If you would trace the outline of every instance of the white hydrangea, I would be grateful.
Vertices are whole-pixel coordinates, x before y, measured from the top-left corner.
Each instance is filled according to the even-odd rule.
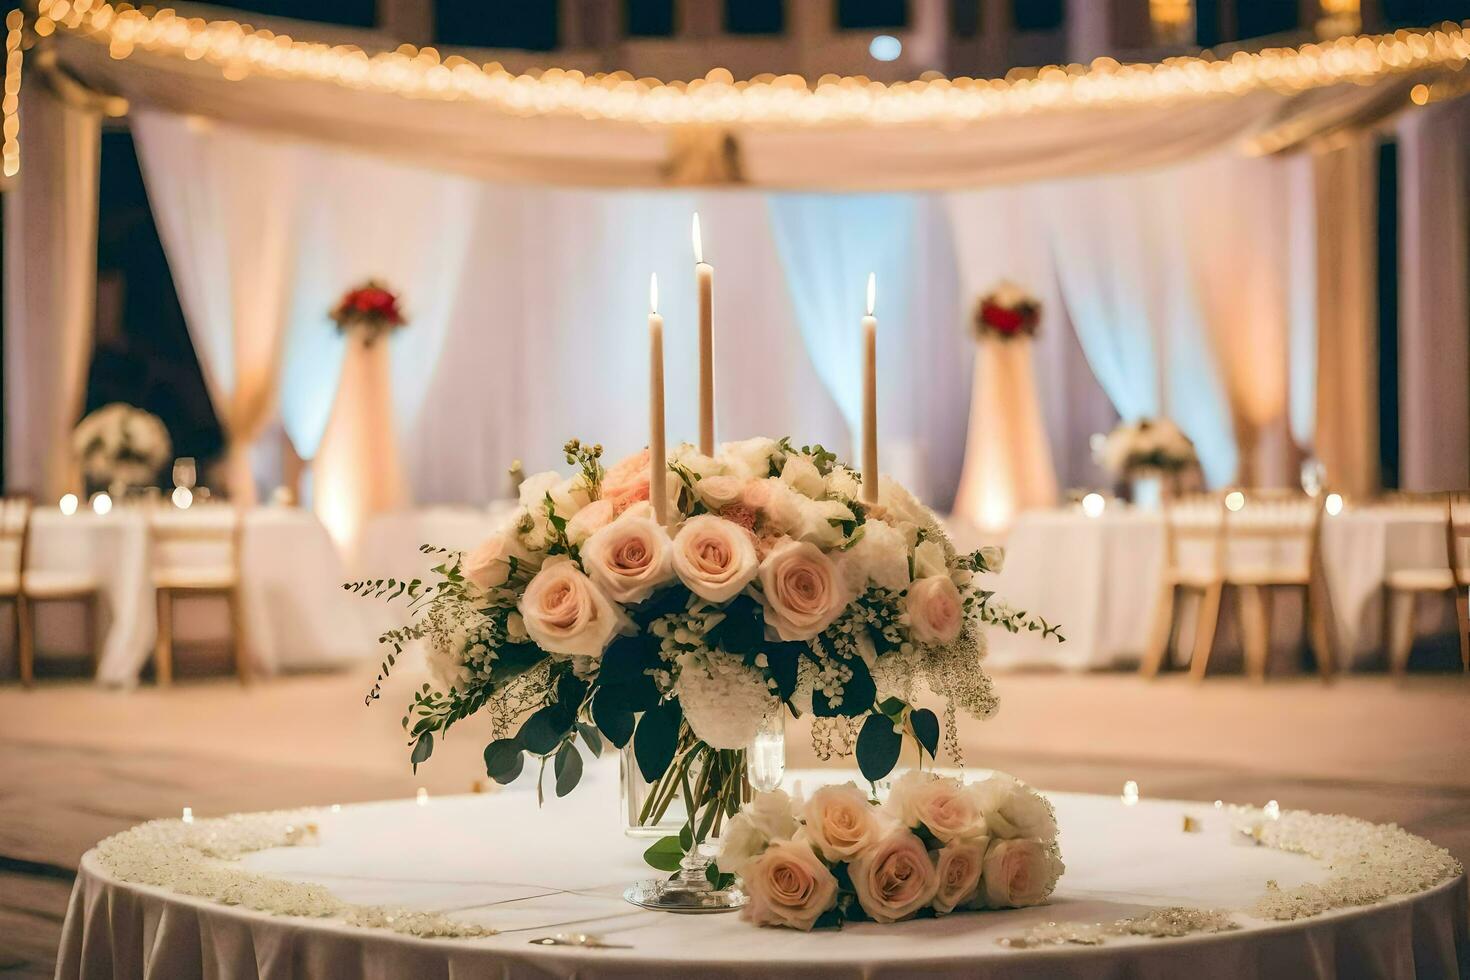
[[[760,671],[748,665],[738,656],[720,651],[687,652],[678,658],[680,669],[675,687],[685,718],[696,736],[716,749],[744,749],[752,742],[763,720],[778,708],[779,704]]]
[[[777,441],[763,436],[744,440],[724,443],[720,448],[718,458],[728,472],[745,480],[757,480],[769,477],[770,458],[779,451]]]

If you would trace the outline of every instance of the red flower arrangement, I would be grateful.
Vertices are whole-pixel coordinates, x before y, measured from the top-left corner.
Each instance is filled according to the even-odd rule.
[[[1039,322],[1041,307],[1038,301],[1013,284],[1003,283],[978,300],[974,316],[974,327],[977,338],[992,336],[1002,339],[1034,336]]]
[[[330,315],[342,332],[352,329],[365,330],[365,342],[371,345],[380,335],[405,325],[406,321],[399,308],[397,296],[377,280],[370,280],[364,284],[348,291],[337,303]]]

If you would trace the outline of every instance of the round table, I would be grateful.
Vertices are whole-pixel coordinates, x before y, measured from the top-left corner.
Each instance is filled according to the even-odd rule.
[[[627,883],[649,875],[639,856],[648,841],[627,839],[617,827],[615,769],[599,764],[573,795],[537,806],[532,773],[508,789],[487,794],[358,805],[315,812],[316,843],[254,851],[240,860],[241,869],[325,886],[342,901],[443,912],[499,931],[483,939],[418,938],[330,919],[276,916],[122,881],[105,869],[96,849],[84,855],[64,930],[57,977],[375,978],[740,976],[985,977],[1419,977],[1459,975],[1467,957],[1465,878],[1455,877],[1418,894],[1290,922],[1266,922],[1239,916],[1239,930],[1169,939],[1113,938],[1101,945],[1018,948],[1000,942],[1046,922],[1109,922],[1169,906],[1234,909],[1250,906],[1272,879],[1285,888],[1326,878],[1324,867],[1307,857],[1241,842],[1226,811],[1204,805],[1055,793],[1067,871],[1049,906],[1030,909],[960,914],[887,926],[861,924],[810,933],[750,926],[735,915],[677,916],[633,908],[619,898]],[[542,947],[530,940],[568,931],[590,933],[627,948]],[[813,786],[844,774],[790,773]],[[1182,829],[1186,814],[1200,822],[1198,833]],[[210,832],[205,821],[188,830]]]

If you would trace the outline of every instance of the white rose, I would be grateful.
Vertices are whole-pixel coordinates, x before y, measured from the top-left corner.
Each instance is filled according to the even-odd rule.
[[[803,497],[796,497],[799,501],[800,525],[796,535],[799,539],[810,542],[827,551],[841,544],[845,537],[840,522],[849,522],[855,519],[851,509],[840,500],[809,500]]]
[[[523,543],[518,533],[518,518],[503,525],[461,560],[461,571],[468,580],[482,590],[499,588],[505,585],[511,574],[513,565],[517,571],[535,571],[540,562],[540,556],[532,553]]]
[[[934,522],[933,515],[903,486],[890,478],[882,477],[879,482],[879,503],[883,518],[896,526],[907,524],[915,528],[923,528],[931,526]]]
[[[943,645],[953,643],[958,637],[964,622],[963,602],[957,587],[948,576],[937,575],[914,581],[904,599],[904,609],[907,614],[912,636],[917,642]]]
[[[519,502],[521,506],[534,512],[543,509],[545,496],[562,483],[562,476],[554,471],[545,471],[525,477],[519,488]]]
[[[979,896],[982,872],[989,843],[988,838],[951,841],[937,852],[936,869],[938,880],[938,887],[932,903],[937,915],[946,914],[958,907],[974,903]]]
[[[1034,839],[992,840],[985,855],[979,898],[990,908],[1017,908],[1039,905],[1050,896],[1063,870],[1062,862],[1046,844]]]
[[[858,475],[852,470],[844,466],[835,466],[827,478],[828,493],[849,501],[858,499],[861,492],[861,484]]]
[[[998,839],[1035,838],[1048,843],[1056,837],[1057,827],[1054,811],[1044,797],[1026,784],[1005,773],[995,772],[985,779],[971,783],[969,789],[975,796],[979,806],[985,813],[990,835]]]
[[[725,474],[716,474],[701,478],[694,485],[700,499],[712,510],[721,510],[741,499],[745,483],[740,478]]]
[[[748,482],[742,493],[742,502],[759,513],[771,530],[777,533],[786,533],[797,529],[803,521],[803,508],[811,502],[777,478],[767,478]]]
[[[695,594],[711,602],[723,603],[731,599],[756,577],[759,567],[754,541],[749,532],[733,523],[712,515],[699,515],[686,521],[674,539],[673,567],[681,581]]]
[[[721,847],[717,862],[723,872],[736,874],[745,862],[758,855],[773,841],[793,838],[798,829],[793,803],[788,794],[780,789],[768,792],[758,792],[730,821],[720,839]]]
[[[778,445],[773,439],[758,437],[741,441],[724,443],[720,448],[718,458],[730,473],[746,480],[762,480],[770,476],[770,458],[778,452]]]
[[[809,498],[821,499],[826,493],[826,482],[815,465],[809,458],[802,456],[789,456],[786,461],[780,476],[781,481]]]
[[[841,560],[844,574],[853,593],[860,593],[865,590],[869,582],[881,588],[900,592],[907,588],[909,583],[908,547],[903,535],[889,523],[875,519],[869,519],[861,527],[861,535],[856,543],[846,552]]]
[[[547,560],[528,586],[518,605],[529,636],[540,647],[550,653],[568,656],[600,657],[616,633],[632,630],[631,624],[620,608],[609,601],[599,588],[566,557],[558,556]]]
[[[614,507],[611,501],[603,499],[594,501],[578,510],[567,523],[565,533],[570,543],[575,546],[580,546],[598,531],[610,524],[614,518]]]
[[[774,548],[759,567],[766,624],[783,641],[806,641],[818,636],[844,610],[849,600],[847,588],[834,562],[811,543],[788,541]]]
[[[721,473],[723,466],[713,458],[700,453],[694,445],[684,442],[677,447],[671,457],[673,461],[700,479]]]
[[[1003,570],[1005,554],[1004,549],[996,546],[985,546],[980,549],[980,556],[986,570],[991,573],[999,573]]]
[[[932,576],[947,575],[948,570],[944,548],[939,542],[931,539],[925,539],[914,549],[914,579],[920,579]]]
[[[592,580],[615,602],[626,604],[641,602],[659,587],[673,580],[672,547],[666,530],[647,515],[647,504],[630,510],[591,536],[581,550],[582,562]],[[582,513],[592,510],[595,504]]]

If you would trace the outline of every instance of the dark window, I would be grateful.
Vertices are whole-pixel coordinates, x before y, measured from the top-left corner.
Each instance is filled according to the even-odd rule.
[[[87,384],[84,414],[113,401],[131,404],[157,415],[168,429],[175,456],[195,456],[203,467],[220,453],[224,441],[204,383],[147,198],[130,132],[105,130],[101,139],[98,240],[98,297],[96,338]]]
[[[501,48],[549,51],[558,47],[558,0],[436,0],[434,7],[436,40],[441,44],[468,47]]]
[[[1387,25],[1392,28],[1409,27],[1423,27],[1449,20],[1459,22],[1470,18],[1470,0],[1382,0],[1382,9]]]
[[[1302,27],[1298,0],[1237,0],[1236,9],[1237,40],[1247,40],[1280,33],[1299,31]]]
[[[725,30],[732,34],[781,34],[785,29],[785,0],[725,0]]]
[[[837,26],[841,29],[888,29],[903,28],[908,25],[908,0],[837,0]]]
[[[980,8],[981,0],[951,0],[950,6],[951,12],[951,31],[954,37],[964,39],[976,37],[980,33],[981,25]]]
[[[1013,23],[1016,30],[1028,32],[1060,30],[1064,22],[1064,0],[1013,0]]]
[[[228,6],[236,10],[250,12],[268,16],[288,18],[367,28],[376,26],[376,0],[230,0]]]
[[[1203,48],[1214,47],[1224,42],[1222,27],[1222,0],[1196,0],[1195,6],[1196,14],[1196,43]]]
[[[1398,307],[1398,163],[1397,144],[1388,140],[1379,147],[1377,208],[1378,220],[1377,235],[1379,434],[1379,455],[1382,487],[1390,489],[1399,487],[1400,455],[1398,361],[1399,340]]]
[[[626,0],[626,35],[630,37],[672,37],[675,32],[675,13],[673,0]]]

